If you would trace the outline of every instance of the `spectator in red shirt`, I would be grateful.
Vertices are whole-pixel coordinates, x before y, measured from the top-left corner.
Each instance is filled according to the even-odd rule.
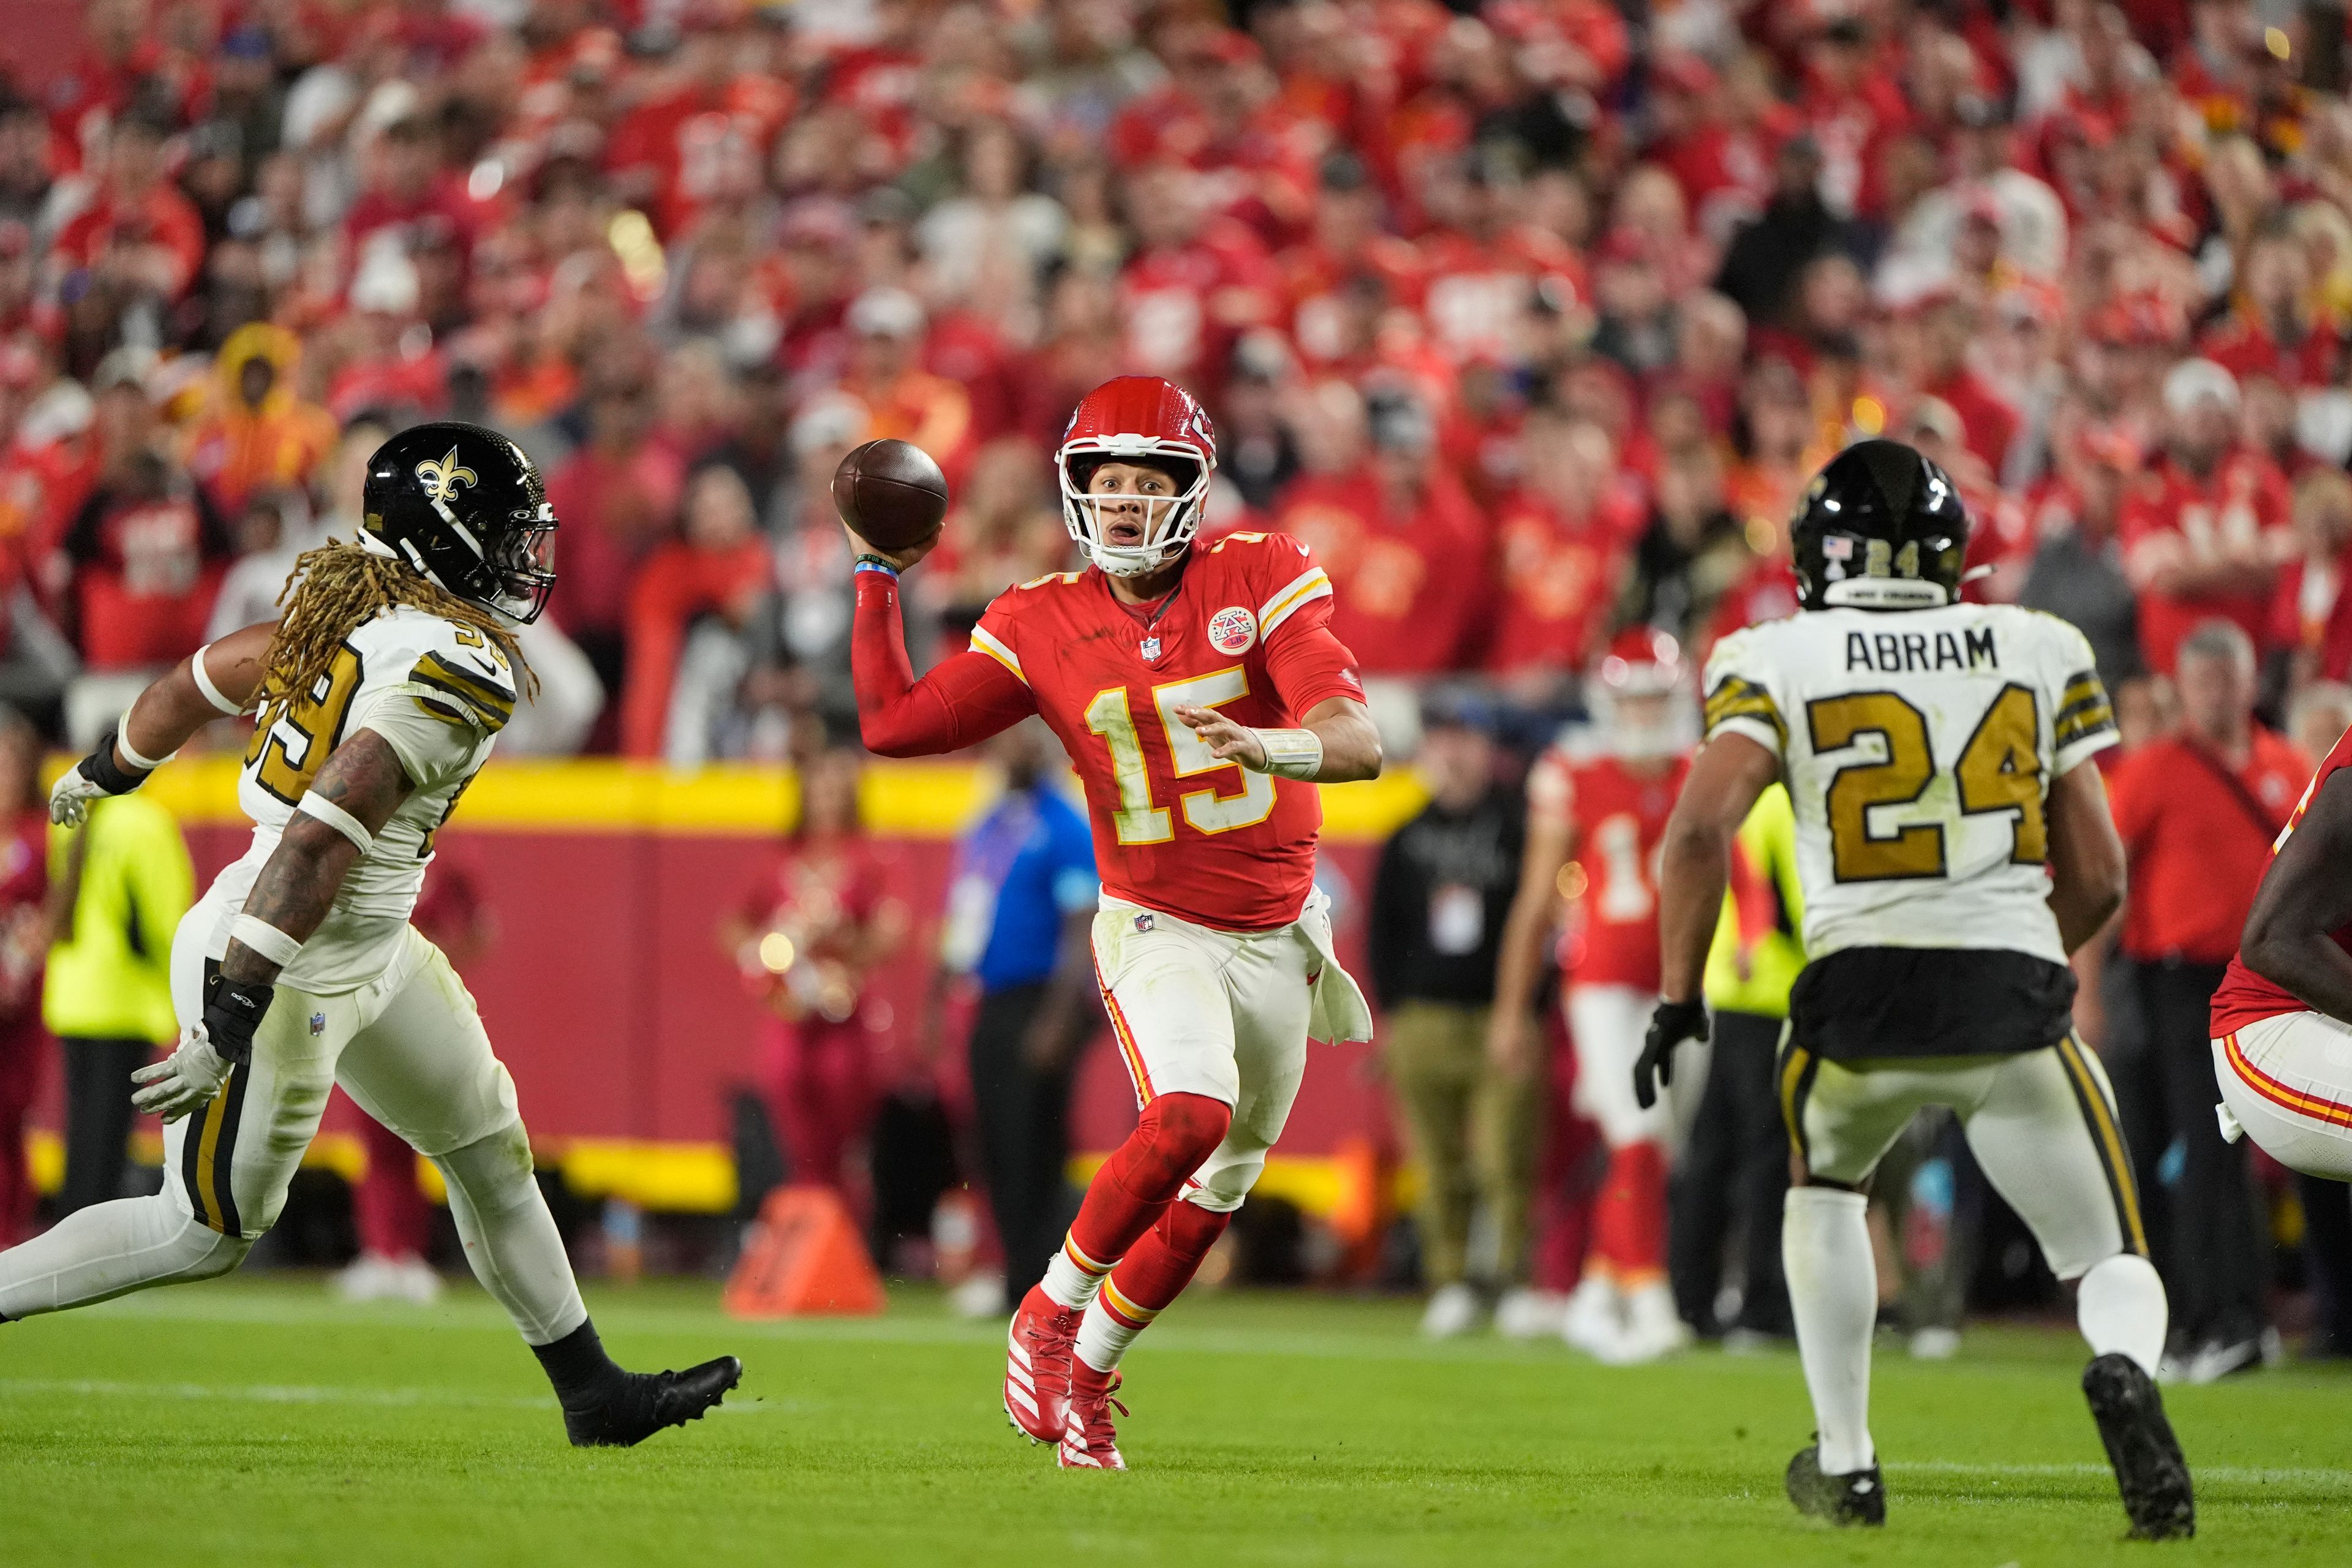
[[[2286,484],[2269,459],[2237,447],[2240,395],[2234,377],[2210,360],[2188,360],[2165,377],[2163,394],[2168,435],[2167,454],[2159,465],[2144,475],[2125,505],[2120,529],[2130,579],[2140,595],[2141,650],[2151,670],[2170,674],[2177,649],[2190,629],[2216,616],[2231,620],[2257,640],[2268,630],[2270,598],[2278,568],[2294,551]]]
[[[73,567],[81,651],[91,669],[125,670],[166,666],[202,647],[211,606],[232,550],[226,526],[210,500],[187,474],[151,447],[131,452],[120,468],[107,475],[81,507],[68,531],[63,548]]]
[[[436,238],[455,235],[460,252],[471,247],[476,215],[457,180],[441,168],[439,141],[432,125],[421,115],[408,115],[394,121],[375,139],[362,161],[367,170],[366,184],[345,216],[344,227],[352,256],[356,263],[373,245],[391,244],[409,255],[421,248],[430,229]]]
[[[1949,290],[1930,297],[1905,318],[1897,336],[1897,356],[1906,378],[1919,396],[1936,398],[1948,406],[1960,421],[1964,444],[1983,464],[1990,479],[1999,480],[2021,422],[2016,412],[1976,374],[1968,360],[1979,331],[1980,312],[1972,301]]]
[[[1208,213],[1205,176],[1165,163],[1138,173],[1128,186],[1127,212],[1139,243],[1120,274],[1119,288],[1127,332],[1125,366],[1130,373],[1161,374],[1198,386],[1205,371],[1229,362],[1232,344],[1244,331],[1276,319],[1279,310],[1279,278],[1260,239],[1238,220]]]
[[[1585,667],[1601,646],[1628,537],[1625,518],[1612,515],[1610,482],[1617,460],[1613,444],[1598,426],[1541,409],[1529,416],[1525,435],[1526,480],[1496,510],[1496,555],[1497,596],[1486,664],[1534,699]]]
[[[2202,353],[2243,381],[2255,376],[2270,377],[2291,388],[2334,385],[2344,360],[2344,341],[2335,323],[2320,315],[2311,282],[2310,263],[2304,245],[2284,216],[2275,216],[2258,226],[2249,243],[2241,269],[2242,286],[2233,292],[2227,315],[2206,330],[2198,342]]]
[[[1492,589],[1486,526],[1456,479],[1435,460],[1435,428],[1426,406],[1408,395],[1381,391],[1368,400],[1366,425],[1372,455],[1361,468],[1336,476],[1309,475],[1293,487],[1277,513],[1276,526],[1304,542],[1330,574],[1335,593],[1332,631],[1356,653],[1365,674],[1414,676],[1442,673],[1475,663],[1484,650]]]
[[[748,489],[735,469],[715,463],[699,470],[687,489],[683,509],[683,537],[661,545],[638,567],[630,594],[627,627],[626,684],[622,698],[621,751],[629,757],[666,757],[677,765],[698,765],[713,754],[712,737],[749,666],[740,634],[772,581],[772,565]]]
[[[674,88],[635,106],[614,126],[605,158],[623,200],[647,206],[662,237],[674,242],[686,234],[697,216],[713,203],[740,203],[758,191],[772,143],[794,105],[790,81],[775,75],[740,69],[742,40],[731,27],[693,31],[679,41]]]
[[[2296,484],[2294,496],[2294,530],[2301,553],[2280,573],[2273,603],[2270,637],[2271,646],[2292,649],[2291,689],[2299,690],[2314,680],[2342,682],[2352,678],[2352,595],[2347,595],[2347,570],[2352,570],[2352,480],[2337,468],[2315,468]]]
[[[107,134],[104,173],[96,199],[64,226],[54,244],[58,258],[68,268],[91,271],[101,279],[168,301],[178,300],[194,279],[205,256],[205,236],[198,210],[166,179],[168,127],[147,116],[133,113],[115,121]]]
[[[673,453],[646,438],[652,425],[650,386],[624,370],[593,391],[588,410],[589,439],[549,476],[548,496],[563,529],[563,590],[552,608],[564,630],[588,657],[607,691],[625,689],[625,628],[630,584],[636,566],[672,529],[684,484],[683,469]]]
[[[2179,1141],[2187,1161],[2177,1183],[2146,1184],[2145,1194],[2168,1209],[2149,1230],[2173,1305],[2177,1363],[2190,1381],[2206,1381],[2260,1363],[2266,1330],[2267,1247],[2257,1228],[2244,1146],[2224,1142],[2216,1121],[2208,1011],[2269,861],[2271,843],[2287,822],[2313,764],[2294,746],[2254,722],[2254,644],[2234,622],[2210,618],[2180,643],[2177,658],[2181,728],[2133,752],[2114,771],[2115,813],[2128,854],[2131,888],[2120,946],[2134,966],[2142,1011],[2142,1054],[2114,1050],[2109,1062],[2136,1168],[2155,1173]]]

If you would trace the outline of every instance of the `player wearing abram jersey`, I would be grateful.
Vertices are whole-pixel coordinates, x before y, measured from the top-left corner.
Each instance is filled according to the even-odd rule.
[[[2165,1290],[2146,1253],[2137,1193],[2105,1075],[2071,1030],[2074,981],[2066,961],[2121,905],[2125,858],[2092,755],[2116,741],[2114,720],[2084,637],[2058,619],[2010,606],[1958,602],[1969,522],[1947,475],[1906,446],[1866,440],[1835,458],[1812,482],[1791,528],[1801,612],[1719,642],[1706,674],[1707,738],[1667,828],[1663,858],[1661,995],[1634,1086],[1645,1103],[1670,1070],[1675,1046],[1706,1034],[1701,977],[1724,894],[1734,836],[1765,787],[1783,779],[1795,811],[1807,964],[1794,985],[1778,1078],[1794,1158],[1783,1236],[1784,1263],[1819,1437],[1790,1462],[1787,1490],[1799,1508],[1843,1523],[1883,1523],[1885,1498],[1866,1419],[1869,1357],[1877,1298],[1864,1201],[1872,1171],[1921,1105],[1953,1109],[1990,1180],[2032,1229],[2053,1272],[2076,1286],[2079,1326],[2095,1352],[2083,1383],[2137,1535],[2193,1534],[2191,1483],[2151,1378],[2167,1337]]]
[[[1158,378],[1120,377],[1082,399],[1056,455],[1066,522],[1090,568],[1045,577],[1002,594],[979,622],[971,647],[916,681],[903,645],[896,580],[930,544],[886,554],[859,538],[853,661],[864,740],[877,753],[910,756],[964,748],[1036,711],[1076,763],[1089,807],[1103,890],[1092,937],[1099,985],[1142,1111],[1138,1128],[1095,1175],[1065,1246],[1014,1316],[1003,1390],[1006,1413],[1034,1440],[1055,1443],[1064,1468],[1124,1468],[1108,1411],[1125,1348],[1181,1290],[1257,1179],[1301,1083],[1307,1038],[1369,1039],[1370,1019],[1359,991],[1333,957],[1329,920],[1312,879],[1320,808],[1314,783],[1373,777],[1381,760],[1349,653],[1328,630],[1332,589],[1305,548],[1286,535],[1238,533],[1192,550],[1216,456],[1208,418],[1187,392]]]
[[[142,692],[108,742],[58,782],[50,807],[58,823],[80,823],[91,798],[130,791],[214,718],[258,713],[240,777],[239,802],[257,825],[249,852],[221,873],[176,929],[170,969],[182,1039],[173,1057],[136,1072],[138,1107],[166,1121],[164,1191],[83,1208],[38,1238],[0,1255],[0,1321],[66,1309],[156,1285],[209,1278],[232,1270],[275,1221],[334,1085],[439,1168],[469,1262],[543,1363],[575,1446],[626,1445],[701,1415],[740,1379],[740,1363],[725,1356],[682,1373],[625,1373],[603,1352],[539,1187],[511,1079],[494,1055],[472,1000],[443,955],[408,923],[439,829],[489,753],[519,696],[516,627],[536,618],[555,582],[542,552],[556,524],[531,462],[511,441],[472,425],[440,422],[396,436],[370,458],[360,540],[305,553],[283,621],[244,628],[206,646]]]

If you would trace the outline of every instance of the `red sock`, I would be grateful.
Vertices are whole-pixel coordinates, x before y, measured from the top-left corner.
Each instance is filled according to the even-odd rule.
[[[1165,1205],[1160,1216],[1109,1276],[1101,1300],[1110,1310],[1137,1328],[1144,1327],[1182,1292],[1230,1222],[1231,1212],[1211,1212],[1189,1202],[1174,1201]]]
[[[1106,1267],[1117,1263],[1157,1221],[1187,1179],[1219,1145],[1230,1126],[1231,1110],[1216,1099],[1178,1091],[1156,1097],[1145,1109],[1137,1128],[1095,1174],[1069,1232],[1070,1244],[1089,1260]]]
[[[1594,1206],[1592,1251],[1596,1259],[1611,1267],[1622,1285],[1636,1287],[1653,1281],[1663,1273],[1665,1235],[1665,1163],[1658,1145],[1644,1141],[1612,1151],[1608,1172]]]

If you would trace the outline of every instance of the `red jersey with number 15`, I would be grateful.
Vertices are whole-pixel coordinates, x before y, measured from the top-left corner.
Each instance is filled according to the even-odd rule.
[[[1622,985],[1655,992],[1661,978],[1656,865],[1664,826],[1689,769],[1689,758],[1676,757],[1660,773],[1639,773],[1619,759],[1605,756],[1577,763],[1557,746],[1545,753],[1529,773],[1528,788],[1532,816],[1573,833],[1570,887],[1564,888],[1581,914],[1581,933],[1564,945],[1563,961],[1570,984]]]
[[[1311,887],[1321,816],[1317,786],[1222,763],[1175,714],[1180,706],[1213,707],[1244,726],[1289,728],[1327,698],[1362,699],[1359,680],[1321,639],[1307,646],[1304,634],[1328,622],[1332,587],[1304,545],[1286,534],[1237,532],[1196,548],[1174,592],[1151,611],[1123,606],[1098,569],[1053,574],[1006,591],[989,606],[973,633],[972,647],[1000,661],[1028,687],[1038,711],[1062,741],[1085,788],[1103,886],[1111,895],[1216,929],[1269,930],[1297,920]]]
[[[2299,997],[2246,966],[2241,952],[2233,955],[2210,1001],[2210,1037],[2218,1040],[2263,1018],[2314,1010]],[[2333,773],[2352,763],[2352,731],[2347,731],[2335,745],[2317,768],[2273,847],[2273,855],[2296,829],[2313,798]],[[2336,945],[2352,954],[2352,925],[2329,933]]]

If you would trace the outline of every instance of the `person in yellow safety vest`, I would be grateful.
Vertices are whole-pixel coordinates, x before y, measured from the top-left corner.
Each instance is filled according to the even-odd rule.
[[[127,795],[97,802],[85,826],[50,828],[49,877],[60,908],[58,937],[47,958],[43,1001],[44,1022],[59,1041],[65,1068],[67,1152],[61,1213],[121,1197],[132,1117],[131,1073],[146,1065],[159,1044],[168,1049],[179,1035],[169,988],[169,958],[177,924],[194,901],[194,870],[178,823],[165,807],[144,796]]]
[[[1705,971],[1704,988],[1714,1027],[1710,1072],[1671,1192],[1669,1271],[1679,1311],[1697,1333],[1736,1344],[1789,1336],[1792,1331],[1781,1266],[1780,1226],[1788,1170],[1788,1140],[1775,1089],[1775,1064],[1793,984],[1806,961],[1801,941],[1802,897],[1797,875],[1795,823],[1789,795],[1776,783],[1760,795],[1737,835],[1730,880]],[[1718,1312],[1728,1240],[1738,1231],[1745,1263],[1738,1310],[1727,1320]]]

